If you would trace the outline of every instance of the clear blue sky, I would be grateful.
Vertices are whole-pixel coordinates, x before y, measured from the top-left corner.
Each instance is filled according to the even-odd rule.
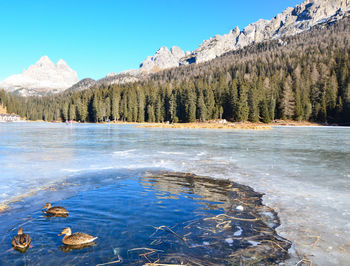
[[[146,0],[142,1],[132,0],[27,0],[0,0],[0,8],[1,12],[0,21],[0,81],[10,75],[20,73],[23,69],[36,62],[41,56],[46,55],[55,63],[61,58],[67,62],[70,67],[76,70],[80,79],[87,77],[98,79],[103,77],[110,72],[120,72],[127,69],[138,68],[139,64],[149,55],[153,55],[160,46],[178,46],[185,50],[194,50],[206,39],[217,34],[226,34],[237,25],[241,29],[260,18],[270,19],[288,7],[300,4],[303,0],[168,0]]]

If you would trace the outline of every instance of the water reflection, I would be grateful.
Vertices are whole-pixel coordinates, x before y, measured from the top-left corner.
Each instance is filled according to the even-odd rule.
[[[64,252],[69,252],[73,250],[79,250],[90,247],[98,245],[96,243],[92,242],[90,243],[79,245],[73,245],[75,246],[69,245],[64,245],[59,247],[60,250]]]
[[[63,218],[68,217],[69,214],[53,214],[47,213],[43,211],[43,216],[47,217],[48,219],[56,217],[60,217]]]

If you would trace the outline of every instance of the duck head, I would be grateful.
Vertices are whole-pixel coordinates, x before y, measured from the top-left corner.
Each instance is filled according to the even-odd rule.
[[[46,203],[42,209],[47,209],[51,208],[51,203]]]
[[[64,229],[63,230],[59,235],[58,233],[58,236],[65,235],[71,235],[72,234],[71,229],[72,228],[68,227]]]
[[[23,229],[21,228],[20,227],[17,234],[19,235],[23,235]]]

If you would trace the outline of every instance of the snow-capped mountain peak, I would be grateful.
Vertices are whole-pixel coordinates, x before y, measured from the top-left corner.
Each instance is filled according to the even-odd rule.
[[[0,83],[0,87],[11,92],[16,92],[21,95],[25,96],[36,95],[41,95],[49,93],[55,93],[63,91],[79,81],[77,73],[68,66],[66,62],[61,59],[58,61],[56,65],[50,60],[48,56],[42,56],[35,64],[30,66],[21,73],[10,76]]]

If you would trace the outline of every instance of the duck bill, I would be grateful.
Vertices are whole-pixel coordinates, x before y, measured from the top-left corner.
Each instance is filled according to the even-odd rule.
[[[64,235],[61,233],[59,234],[57,235],[59,236]]]

